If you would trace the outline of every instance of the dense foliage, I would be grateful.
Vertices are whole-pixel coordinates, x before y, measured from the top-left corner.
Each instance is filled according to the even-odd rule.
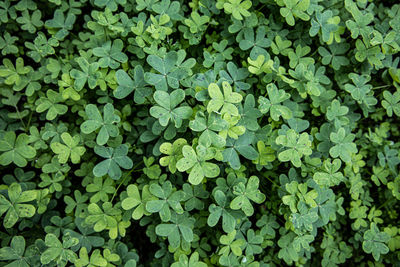
[[[0,5],[0,171],[0,266],[170,266],[174,267],[235,266],[400,266],[400,65],[400,5],[394,0],[192,0],[1,0]]]

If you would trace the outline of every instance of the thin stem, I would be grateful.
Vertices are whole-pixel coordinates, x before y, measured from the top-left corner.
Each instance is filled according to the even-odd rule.
[[[386,206],[389,202],[393,200],[393,199],[390,198],[388,199],[381,205],[376,209],[378,210],[382,209],[381,208]]]
[[[30,126],[31,121],[33,113],[33,112],[32,110],[28,119],[27,128],[26,127],[25,131],[29,131],[28,130]]]
[[[137,167],[138,167],[143,163],[142,161],[138,163],[125,175],[124,179],[120,182],[120,183],[116,189],[112,197],[110,202],[112,203],[114,198],[120,187],[122,185],[132,172],[135,172]]]
[[[377,89],[386,88],[391,86],[393,85],[385,85],[381,86],[374,87],[371,89]]]
[[[16,111],[21,122],[23,126],[23,127],[25,130],[26,132],[26,126],[21,116],[18,108],[16,104],[14,107],[15,107]]]
[[[264,177],[268,179],[272,184],[279,188],[280,186],[275,182],[268,177],[269,176],[264,175]]]

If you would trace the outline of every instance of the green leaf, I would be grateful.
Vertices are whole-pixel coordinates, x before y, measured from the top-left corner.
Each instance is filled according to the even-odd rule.
[[[123,41],[119,39],[115,39],[112,43],[109,41],[105,42],[101,47],[97,47],[93,49],[93,54],[101,59],[98,62],[100,67],[104,68],[109,67],[113,69],[117,69],[120,65],[120,63],[124,63],[127,62],[128,58],[122,51],[123,47]]]
[[[61,41],[68,35],[70,30],[72,30],[74,24],[76,19],[75,15],[71,13],[68,13],[67,17],[65,17],[63,12],[61,9],[57,9],[54,13],[54,15],[53,19],[47,20],[45,23],[45,25],[55,37],[56,38]]]
[[[226,1],[224,5],[223,5],[225,13],[230,14],[232,14],[233,17],[238,20],[242,20],[244,18],[242,17],[247,17],[251,15],[251,13],[247,10],[252,6],[252,2],[248,0],[229,0],[227,1]]]
[[[112,104],[109,103],[104,106],[103,113],[102,117],[96,105],[90,104],[86,106],[85,111],[88,118],[85,122],[81,124],[81,131],[85,134],[89,134],[99,129],[100,129],[97,135],[96,142],[98,145],[102,145],[106,144],[110,137],[117,137],[119,134],[119,130],[117,125],[115,124],[120,122],[120,118],[115,112],[114,108]]]
[[[259,104],[259,109],[261,113],[265,114],[269,112],[272,119],[278,121],[280,116],[285,119],[289,119],[292,117],[292,113],[290,109],[283,105],[279,104],[290,98],[290,95],[281,89],[278,90],[275,84],[268,84],[267,87],[268,100],[266,97],[260,96],[258,100]]]
[[[20,134],[17,138],[15,132],[7,132],[3,135],[1,135],[0,146],[0,152],[4,152],[0,156],[0,164],[4,166],[11,164],[9,163],[13,163],[20,167],[24,167],[28,164],[27,159],[33,159],[36,155],[36,151],[33,147],[29,145],[30,141],[29,135],[24,134]]]
[[[386,245],[390,238],[389,235],[385,232],[381,232],[375,223],[371,223],[370,228],[370,229],[365,232],[363,237],[364,239],[362,246],[364,251],[367,253],[372,254],[375,260],[379,261],[380,257],[382,254],[386,254],[389,252],[389,248]]]
[[[30,202],[36,199],[37,191],[33,190],[22,191],[21,186],[16,183],[12,183],[8,189],[9,201],[2,195],[0,195],[0,216],[6,213],[3,222],[3,226],[6,228],[10,228],[14,226],[20,218],[29,218],[35,215],[36,210],[34,206],[30,204],[25,204],[26,202]]]
[[[253,206],[250,201],[250,200],[260,205],[265,199],[265,195],[258,190],[259,184],[259,179],[255,176],[251,176],[247,182],[246,186],[242,183],[240,183],[234,187],[233,193],[237,196],[232,200],[229,207],[235,210],[241,209],[247,216],[252,216],[254,212]]]
[[[80,140],[80,136],[76,135],[72,137],[69,133],[65,132],[61,134],[61,138],[64,143],[65,144],[63,144],[59,142],[53,142],[50,146],[54,153],[58,154],[58,161],[63,164],[67,162],[70,157],[72,163],[76,164],[80,162],[80,157],[84,154],[86,150],[83,146],[79,146]]]
[[[308,156],[312,154],[311,143],[308,133],[303,133],[299,135],[295,130],[289,129],[286,133],[286,135],[281,135],[276,138],[276,143],[283,146],[288,148],[278,154],[278,159],[283,162],[291,161],[292,164],[296,167],[301,167],[301,159],[303,155]]]
[[[185,99],[185,95],[184,90],[178,89],[169,94],[163,91],[156,91],[153,96],[154,99],[158,105],[154,106],[150,108],[150,113],[153,117],[157,118],[162,126],[167,126],[170,120],[175,123],[175,127],[177,128],[181,127],[183,119],[188,119],[192,114],[192,108],[188,106],[177,106]]]
[[[393,94],[392,94],[388,91],[385,90],[383,93],[384,100],[382,100],[382,106],[386,109],[386,113],[387,113],[389,117],[392,117],[393,113],[397,116],[400,116],[400,91],[397,91]]]
[[[130,169],[133,167],[133,163],[131,159],[127,156],[128,152],[128,148],[126,144],[122,144],[115,148],[100,146],[95,146],[94,152],[102,157],[106,159],[97,164],[93,169],[93,174],[97,177],[101,177],[107,174],[114,180],[118,180],[122,175],[121,168],[126,169]]]
[[[352,154],[358,152],[358,150],[356,144],[352,142],[355,138],[355,134],[346,134],[345,129],[343,128],[339,128],[337,132],[332,132],[330,135],[330,140],[335,144],[334,146],[330,148],[329,152],[332,157],[336,158],[341,157],[339,158],[345,162],[350,162]]]
[[[232,89],[228,82],[224,81],[222,83],[223,90],[223,94],[218,85],[212,82],[208,87],[208,92],[211,98],[207,106],[207,110],[209,113],[213,112],[217,112],[221,114],[227,113],[233,116],[238,116],[238,108],[234,104],[242,102],[242,96],[238,93],[232,92]]]
[[[214,156],[212,152],[204,146],[200,145],[196,146],[196,152],[190,145],[185,145],[182,149],[183,158],[178,161],[176,165],[177,169],[181,172],[187,171],[189,174],[189,182],[194,185],[197,185],[201,183],[205,177],[210,178],[214,178],[218,176],[220,172],[218,165],[206,161],[213,158]]]
[[[139,104],[143,104],[147,98],[151,95],[152,91],[147,85],[147,84],[144,80],[144,70],[140,65],[136,65],[133,71],[134,77],[133,81],[130,76],[123,70],[118,70],[115,75],[119,86],[116,89],[113,93],[116,98],[121,99],[127,97],[130,93],[134,91],[134,99],[135,103]]]

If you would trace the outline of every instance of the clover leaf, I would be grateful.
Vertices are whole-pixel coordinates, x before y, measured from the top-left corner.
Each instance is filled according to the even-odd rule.
[[[198,132],[202,132],[199,138],[199,144],[204,145],[206,148],[212,145],[216,147],[223,147],[226,142],[224,138],[216,133],[226,129],[227,125],[226,121],[220,118],[221,117],[214,113],[209,114],[208,118],[206,118],[203,112],[201,111],[196,113],[195,120],[189,122],[189,126],[192,130]]]
[[[76,135],[72,137],[69,133],[65,132],[61,134],[61,138],[64,143],[65,144],[63,144],[59,142],[53,142],[50,146],[54,153],[58,154],[58,161],[63,164],[67,162],[70,157],[72,163],[76,164],[80,162],[80,157],[85,153],[86,149],[82,146],[78,146],[80,142],[80,136]]]
[[[301,19],[306,21],[310,19],[308,15],[305,11],[309,8],[310,2],[309,0],[283,0],[285,7],[281,8],[280,10],[280,14],[284,17],[285,17],[286,21],[290,26],[294,26],[295,24],[295,19],[293,18],[297,17]]]
[[[189,258],[185,255],[181,255],[178,262],[174,262],[171,266],[172,267],[206,267],[207,265],[207,264],[201,261],[199,261],[199,256],[198,252],[195,252],[191,254],[190,258]]]
[[[72,13],[68,13],[67,17],[65,17],[63,12],[61,9],[57,9],[54,13],[54,15],[53,19],[48,20],[45,22],[45,26],[49,29],[50,33],[54,34],[55,38],[56,38],[61,41],[68,35],[70,30],[72,30],[74,24],[76,20],[76,16]]]
[[[218,112],[222,114],[228,113],[233,116],[238,116],[238,108],[234,104],[242,102],[242,97],[239,93],[233,92],[231,87],[229,83],[223,80],[222,84],[223,90],[223,94],[218,85],[212,82],[208,87],[208,92],[211,98],[207,106],[207,110],[209,113],[214,112]]]
[[[179,81],[184,75],[181,69],[177,68],[176,64],[178,63],[178,53],[174,51],[171,51],[162,58],[158,56],[154,55],[149,55],[146,60],[150,66],[151,66],[159,73],[146,72],[144,77],[146,81],[150,84],[154,85],[157,90],[167,91],[169,85],[172,88],[177,89],[179,86]]]
[[[364,240],[362,246],[365,252],[372,254],[375,260],[379,261],[381,254],[386,254],[390,251],[386,244],[389,240],[390,239],[389,235],[385,232],[380,232],[380,231],[378,227],[375,223],[371,223],[370,228],[370,229],[365,232],[363,236]]]
[[[100,57],[100,60],[98,62],[100,67],[104,68],[109,67],[113,69],[119,68],[120,64],[120,63],[124,63],[127,62],[128,58],[122,51],[123,47],[123,43],[121,39],[117,39],[112,42],[108,41],[104,43],[101,47],[97,47],[93,49],[93,54],[98,57]]]
[[[169,94],[163,91],[156,91],[153,96],[154,99],[158,105],[154,106],[150,108],[150,114],[159,120],[161,126],[167,126],[170,120],[175,123],[175,127],[177,128],[181,127],[183,119],[188,119],[192,114],[192,108],[188,106],[182,106],[176,107],[185,99],[185,95],[184,90],[178,89]]]
[[[88,204],[88,214],[85,219],[85,223],[92,226],[96,232],[100,232],[104,230],[109,230],[109,237],[114,240],[118,235],[125,236],[126,230],[130,225],[130,223],[128,220],[127,222],[121,221],[121,210],[116,208],[112,206],[112,203],[108,202],[104,202],[101,207],[95,203]]]
[[[171,218],[171,223],[163,223],[156,226],[155,231],[157,235],[167,237],[170,244],[172,248],[178,248],[182,240],[189,242],[193,241],[193,237],[194,237],[192,229],[194,225],[195,219],[185,216],[185,214],[180,215],[175,213]]]
[[[236,210],[240,209],[248,216],[252,216],[254,212],[254,208],[250,201],[250,200],[260,205],[265,199],[265,195],[258,189],[259,185],[259,179],[255,176],[251,176],[247,181],[246,185],[241,182],[233,188],[233,192],[236,197],[232,200],[230,204],[230,208]]]
[[[86,58],[82,57],[78,57],[78,58],[74,60],[77,62],[81,70],[76,69],[72,69],[70,72],[71,77],[75,80],[74,83],[74,88],[78,91],[82,90],[86,83],[88,83],[89,88],[92,89],[96,87],[97,83],[97,81],[100,77],[100,73],[98,72],[99,64],[96,62],[90,63]]]
[[[146,101],[144,100],[151,95],[152,91],[149,87],[145,86],[148,84],[144,80],[144,70],[140,65],[136,65],[133,72],[134,74],[134,79],[132,80],[130,76],[123,70],[118,70],[116,73],[116,78],[119,86],[117,88],[113,93],[116,98],[122,99],[129,95],[134,90],[134,102],[138,104],[142,104]]]
[[[171,220],[171,213],[172,215],[171,209],[178,214],[182,214],[184,211],[180,203],[184,196],[184,191],[178,191],[172,192],[172,185],[170,181],[166,181],[168,182],[163,183],[162,187],[157,184],[150,184],[149,190],[151,194],[158,198],[154,200],[149,200],[146,204],[146,211],[153,213],[159,213],[160,217],[163,222],[167,222]]]
[[[220,171],[219,167],[215,164],[207,161],[213,158],[214,156],[212,152],[204,146],[200,145],[196,146],[196,152],[190,145],[185,145],[182,149],[183,158],[178,161],[176,165],[177,169],[181,172],[187,171],[189,174],[189,182],[194,185],[197,185],[201,183],[204,177],[210,178],[214,178],[219,175]]]
[[[216,190],[213,194],[216,204],[212,203],[209,207],[209,211],[210,213],[207,220],[207,224],[211,227],[214,227],[219,221],[222,216],[222,227],[225,232],[228,233],[232,232],[235,228],[236,224],[234,212],[229,208],[229,203],[227,196],[220,190]]]
[[[397,116],[400,116],[400,91],[397,91],[393,94],[392,94],[388,91],[385,90],[383,93],[384,100],[382,100],[382,105],[385,109],[389,117],[392,117],[393,113]]]
[[[244,18],[242,17],[247,17],[251,15],[251,13],[247,10],[252,6],[252,2],[248,0],[229,0],[225,2],[223,6],[226,13],[228,14],[232,14],[233,17],[238,20],[242,20]]]
[[[6,214],[3,220],[3,226],[6,228],[10,228],[14,226],[20,218],[29,218],[35,215],[36,209],[33,205],[25,203],[30,202],[36,199],[37,195],[37,190],[32,190],[22,191],[21,187],[18,183],[14,183],[9,186],[8,191],[8,200],[2,195],[0,195],[0,216],[2,216],[5,212]]]
[[[259,157],[258,153],[251,144],[252,144],[254,139],[254,135],[250,133],[247,133],[242,135],[236,140],[229,138],[227,141],[225,150],[222,152],[223,160],[224,162],[228,162],[230,167],[236,170],[240,169],[241,164],[240,159],[238,153],[247,159],[251,160],[255,160]]]
[[[93,169],[93,173],[96,177],[100,177],[108,174],[112,179],[117,180],[122,176],[121,168],[125,169],[129,169],[133,167],[133,163],[131,159],[127,156],[128,152],[128,145],[122,144],[115,148],[100,146],[95,146],[94,150],[96,154],[106,159],[97,164]]]
[[[356,144],[352,142],[354,140],[355,136],[354,134],[346,134],[346,132],[344,128],[339,128],[336,132],[332,132],[330,135],[330,140],[335,144],[334,146],[330,148],[329,152],[332,157],[336,158],[341,157],[339,158],[345,162],[350,162],[352,153],[357,153],[358,151]]]
[[[4,247],[0,248],[0,260],[3,261],[13,261],[7,265],[12,266],[27,267],[31,266],[32,260],[33,257],[29,255],[30,253],[29,248],[25,251],[26,245],[26,244],[25,240],[23,236],[14,236],[12,239],[9,247]]]
[[[15,132],[7,132],[3,134],[0,133],[0,152],[4,152],[0,156],[0,164],[4,166],[9,164],[13,162],[19,167],[25,167],[27,164],[27,159],[33,159],[36,155],[36,151],[33,147],[29,145],[30,141],[29,135],[24,134],[20,134],[17,138]]]
[[[60,103],[64,102],[64,100],[61,94],[49,89],[46,93],[46,97],[40,97],[36,102],[36,112],[42,113],[43,112],[47,110],[46,117],[47,120],[53,120],[58,116],[67,113],[68,109],[69,108],[65,105]]]
[[[122,202],[121,203],[121,207],[125,210],[130,210],[134,209],[132,213],[132,218],[135,220],[139,220],[143,215],[147,215],[150,214],[146,211],[145,206],[146,208],[146,202],[152,200],[152,197],[149,190],[149,186],[146,185],[142,190],[142,196],[140,195],[139,190],[137,186],[132,184],[127,187],[127,198],[124,198]]]
[[[288,119],[292,117],[292,113],[290,109],[283,105],[279,104],[290,98],[290,95],[283,90],[277,88],[275,84],[267,84],[267,90],[268,98],[260,96],[258,100],[259,104],[259,109],[261,113],[265,114],[269,112],[273,120],[278,121],[281,115],[284,119]]]
[[[276,138],[276,143],[283,146],[288,148],[278,154],[278,159],[283,162],[291,161],[292,164],[296,167],[301,167],[301,158],[303,155],[307,156],[312,154],[311,145],[311,141],[307,133],[297,134],[294,129],[289,129],[286,133],[286,135],[281,135]]]
[[[177,138],[172,144],[167,142],[164,143],[160,145],[160,152],[167,155],[168,156],[161,157],[160,160],[160,165],[163,166],[168,166],[169,170],[172,174],[176,172],[176,165],[178,160],[183,157],[182,154],[182,147],[187,144],[186,140],[182,138]]]
[[[119,133],[118,127],[116,123],[120,122],[120,118],[115,112],[114,108],[112,104],[109,103],[104,106],[103,112],[103,116],[101,116],[100,112],[96,105],[92,104],[88,104],[85,109],[85,112],[88,118],[89,119],[82,123],[80,127],[82,132],[85,134],[89,134],[99,129],[100,129],[97,136],[96,141],[97,145],[102,145],[106,144],[110,137],[117,137]]]
[[[64,239],[61,243],[55,235],[50,233],[46,235],[45,239],[45,243],[48,249],[43,252],[40,258],[42,264],[48,264],[54,260],[59,266],[66,266],[68,262],[74,263],[78,256],[69,248],[78,244],[79,240],[68,235]]]
[[[317,12],[315,16],[315,20],[313,17],[311,20],[311,25],[312,25],[309,31],[310,36],[312,37],[316,35],[321,31],[322,35],[322,40],[327,43],[330,39],[333,32],[337,30],[338,26],[339,25],[330,22],[332,19],[333,14],[331,10],[327,10],[323,12]]]

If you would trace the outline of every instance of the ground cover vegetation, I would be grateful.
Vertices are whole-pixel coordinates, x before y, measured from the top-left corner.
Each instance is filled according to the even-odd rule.
[[[183,267],[228,266],[400,266],[400,154],[400,5],[397,1],[337,0],[49,0],[1,0],[0,7],[0,266],[162,266]]]

